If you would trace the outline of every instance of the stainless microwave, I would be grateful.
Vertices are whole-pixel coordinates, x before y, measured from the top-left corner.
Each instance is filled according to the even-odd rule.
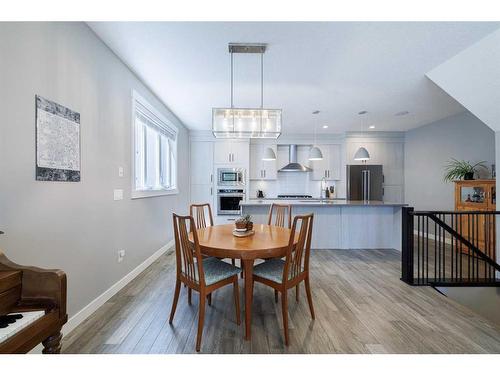
[[[241,186],[245,185],[245,170],[242,168],[218,168],[217,172],[218,178],[218,186]]]

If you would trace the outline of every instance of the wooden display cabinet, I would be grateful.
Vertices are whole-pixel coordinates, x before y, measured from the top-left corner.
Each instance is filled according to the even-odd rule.
[[[455,211],[496,211],[496,180],[464,180],[462,181],[455,181]],[[456,224],[456,229],[464,237],[493,259],[496,259],[495,243],[496,239],[496,224],[494,215],[462,215],[460,222]],[[464,252],[468,252],[467,248],[463,248]]]

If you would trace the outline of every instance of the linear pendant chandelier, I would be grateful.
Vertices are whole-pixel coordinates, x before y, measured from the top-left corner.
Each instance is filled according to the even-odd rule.
[[[215,138],[277,138],[281,135],[282,109],[268,109],[263,107],[263,56],[266,50],[266,44],[249,44],[229,43],[229,49],[231,64],[231,106],[228,108],[212,108],[212,130]],[[261,56],[260,60],[261,70],[261,102],[260,108],[235,108],[233,104],[233,53],[259,53]]]

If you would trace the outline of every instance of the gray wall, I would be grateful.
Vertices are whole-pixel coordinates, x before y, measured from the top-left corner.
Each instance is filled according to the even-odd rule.
[[[495,135],[493,131],[469,112],[464,112],[407,132],[405,147],[405,201],[416,209],[425,210],[443,210],[454,209],[454,184],[443,182],[444,166],[450,158],[463,159],[473,162],[486,161],[488,168],[495,162]],[[488,171],[485,177],[490,177]]]
[[[172,239],[171,211],[186,212],[188,203],[188,163],[189,147],[187,131],[122,62],[82,23],[0,23],[0,108],[2,116],[0,121],[0,229],[7,233],[0,237],[0,246],[10,259],[18,263],[64,269],[68,275],[69,313],[74,314]],[[136,89],[179,127],[179,195],[130,200],[131,134],[131,89]],[[42,182],[35,181],[35,93],[81,113],[81,153],[82,179],[80,183]],[[124,188],[124,201],[113,201],[114,188]],[[117,263],[118,249],[125,249],[127,255],[122,263]],[[125,174],[123,178],[118,177],[118,166],[124,166]]]

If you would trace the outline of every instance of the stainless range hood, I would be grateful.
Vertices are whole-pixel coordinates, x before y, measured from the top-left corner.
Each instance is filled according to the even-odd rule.
[[[289,146],[289,163],[285,166],[282,168],[277,171],[279,172],[310,172],[313,170],[312,169],[297,162],[297,145],[293,144],[292,144],[290,145]]]

